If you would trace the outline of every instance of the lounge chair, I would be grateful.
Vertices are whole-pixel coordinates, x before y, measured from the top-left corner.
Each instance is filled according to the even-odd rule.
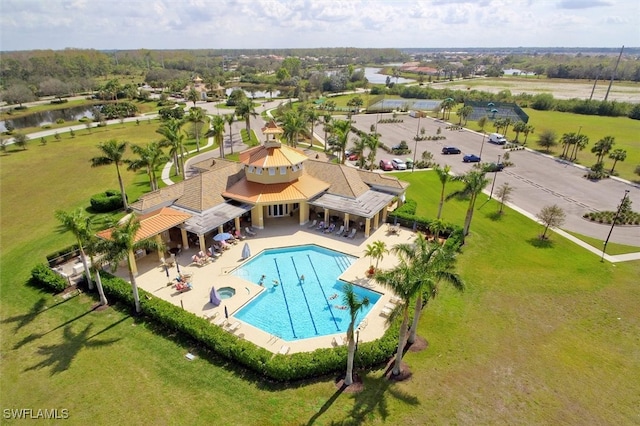
[[[354,238],[356,234],[357,230],[356,228],[352,228],[352,229],[350,233],[345,235],[345,237],[352,239],[354,239]]]
[[[225,326],[227,322],[227,318],[223,317],[220,317],[214,321],[214,324],[221,327]]]
[[[320,222],[316,228],[316,230],[324,230],[325,228],[325,223],[324,221],[320,221]]]
[[[307,228],[314,228],[317,224],[317,220],[313,220],[313,221],[310,225],[309,224]]]
[[[394,310],[396,307],[396,305],[392,303],[388,303],[384,305],[383,308],[384,309]]]
[[[344,225],[341,225],[337,232],[334,234],[337,236],[341,236],[344,232]]]
[[[331,223],[333,224],[328,225],[330,226],[324,230],[324,233],[329,233],[329,234],[333,232],[335,229],[335,224]]]
[[[240,328],[241,324],[241,323],[237,321],[228,327],[228,331],[233,332],[234,332]]]
[[[240,230],[235,230],[235,233],[234,231],[233,235],[236,240],[244,240],[246,238],[245,236],[241,234]]]
[[[344,346],[345,342],[344,337],[343,339],[342,335],[338,335],[333,337],[332,342],[334,346]]]
[[[245,227],[245,231],[247,235],[252,236],[256,236],[257,234],[257,233],[252,231],[249,227]]]
[[[278,352],[279,354],[283,355],[287,355],[290,350],[290,347],[286,345],[283,345]]]
[[[182,292],[187,291],[192,289],[192,287],[191,283],[187,282],[188,283],[179,282],[177,283],[176,283],[175,287],[178,292]]]
[[[402,299],[400,297],[396,296],[392,296],[390,299],[390,303],[397,304],[395,305],[402,303]]]
[[[393,311],[393,309],[390,309],[386,307],[385,307],[381,310],[380,315],[385,317],[389,317]]]

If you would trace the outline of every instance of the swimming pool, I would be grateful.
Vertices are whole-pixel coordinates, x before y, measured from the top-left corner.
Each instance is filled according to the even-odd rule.
[[[344,282],[337,279],[357,258],[340,252],[314,245],[299,246],[265,250],[231,273],[256,284],[260,284],[261,280],[265,290],[236,313],[235,317],[282,339],[288,341],[346,332],[350,321],[348,309],[338,309],[344,304],[342,290]],[[371,304],[359,312],[356,322],[356,326],[367,314],[380,297],[379,293],[354,285],[354,290],[359,298],[368,297]]]

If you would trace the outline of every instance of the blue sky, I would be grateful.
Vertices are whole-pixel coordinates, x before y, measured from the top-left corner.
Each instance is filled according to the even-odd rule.
[[[382,0],[75,0],[0,0],[0,50],[13,50],[83,48],[107,49],[260,48],[333,47],[614,47],[626,46],[640,47],[640,0],[426,0],[404,1]]]

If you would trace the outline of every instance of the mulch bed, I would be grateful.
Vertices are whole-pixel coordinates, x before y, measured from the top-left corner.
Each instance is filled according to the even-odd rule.
[[[424,338],[420,336],[416,336],[416,340],[408,347],[408,351],[413,352],[419,352],[426,349],[428,346],[428,342]]]
[[[341,389],[345,393],[358,393],[364,390],[364,384],[360,376],[353,372],[353,383],[347,387],[344,383],[344,375],[337,377],[334,382],[337,389]]]

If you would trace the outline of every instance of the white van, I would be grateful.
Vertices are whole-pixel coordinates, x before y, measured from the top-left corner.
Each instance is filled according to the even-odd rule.
[[[500,145],[503,145],[507,143],[507,142],[506,138],[502,135],[498,133],[491,133],[489,136],[489,142]]]

